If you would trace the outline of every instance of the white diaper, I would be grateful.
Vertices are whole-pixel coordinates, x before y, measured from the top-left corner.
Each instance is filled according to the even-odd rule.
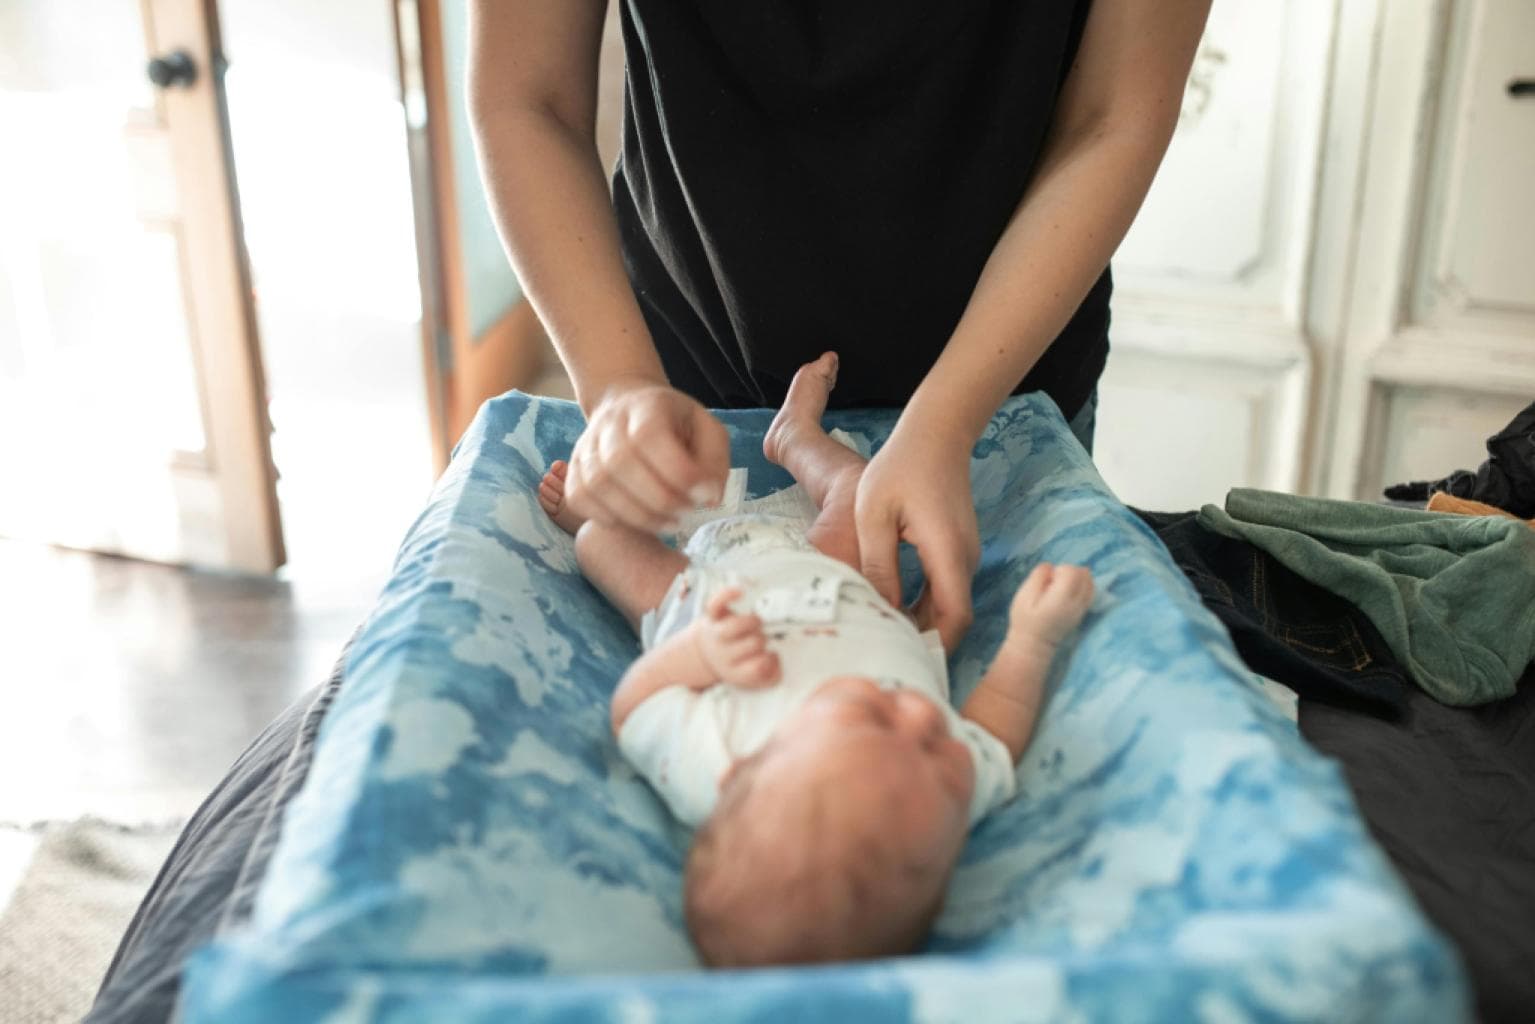
[[[814,522],[818,511],[814,503],[798,483],[755,499],[746,498],[747,469],[735,467],[729,471],[721,502],[714,506],[695,510],[683,516],[679,528],[673,535],[679,548],[685,548],[694,533],[706,524],[717,519],[745,514],[757,514],[787,520],[805,530]],[[862,456],[868,457],[868,447],[846,431],[835,429],[828,435],[834,440]]]

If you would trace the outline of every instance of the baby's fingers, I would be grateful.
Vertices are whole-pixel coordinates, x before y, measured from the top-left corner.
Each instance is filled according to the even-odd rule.
[[[706,603],[705,610],[709,618],[715,620],[721,620],[730,614],[730,604],[741,597],[743,592],[740,587],[725,587],[713,594]]]
[[[1032,598],[1036,598],[1051,587],[1056,578],[1056,567],[1050,563],[1040,563],[1034,567],[1020,588],[1021,593],[1028,595]]]
[[[781,673],[781,666],[777,655],[766,651],[742,663],[737,670],[736,685],[747,687],[757,687],[769,685],[778,681]]]
[[[1034,567],[1015,592],[1012,604],[1013,612],[1021,612],[1036,607],[1041,601],[1049,586],[1054,574],[1055,567],[1049,563],[1040,563]]]
[[[763,632],[761,620],[757,615],[731,615],[719,620],[718,633],[721,639],[728,642],[754,636],[761,637]]]
[[[1090,571],[1084,567],[1076,566],[1062,566],[1057,568],[1052,589],[1058,589],[1074,602],[1090,600],[1093,590],[1093,581]]]
[[[1040,612],[1074,624],[1081,619],[1092,602],[1094,591],[1092,578],[1085,569],[1074,567],[1063,567],[1058,571],[1056,582],[1044,596],[1039,606]]]
[[[760,655],[766,651],[766,637],[759,632],[734,639],[728,642],[725,648],[726,656],[731,663],[739,663]]]

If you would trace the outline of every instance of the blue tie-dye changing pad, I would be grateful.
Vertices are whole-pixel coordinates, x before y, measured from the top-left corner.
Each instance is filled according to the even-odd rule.
[[[681,922],[680,879],[686,836],[620,757],[608,730],[608,695],[638,647],[625,622],[579,577],[570,540],[540,513],[534,487],[550,460],[566,456],[583,423],[574,405],[511,393],[485,406],[402,548],[394,576],[354,650],[343,689],[327,716],[306,786],[290,806],[250,924],[199,952],[189,966],[182,1010],[189,1021],[708,1021],[1359,1020],[1447,1022],[1466,1016],[1466,992],[1455,954],[1428,926],[1363,830],[1336,766],[1313,753],[1267,701],[1158,542],[1112,496],[1048,399],[1011,399],[976,449],[972,475],[985,552],[976,583],[977,624],[951,663],[956,699],[965,697],[1000,641],[1015,586],[1038,559],[1090,565],[1100,591],[1073,653],[1059,660],[1047,711],[1020,768],[1020,797],[977,826],[928,951],[910,958],[832,967],[733,973],[698,972]],[[768,412],[724,413],[753,496],[790,482],[759,453]],[[828,421],[877,448],[895,419],[891,412],[835,413]]]

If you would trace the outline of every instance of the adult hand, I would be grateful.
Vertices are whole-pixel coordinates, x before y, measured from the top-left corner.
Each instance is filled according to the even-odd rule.
[[[582,518],[654,532],[668,528],[689,510],[719,502],[729,468],[729,441],[724,426],[701,403],[666,385],[647,382],[610,389],[593,411],[572,452],[565,491],[572,510]]]
[[[946,652],[952,653],[972,622],[971,584],[979,558],[979,537],[969,478],[969,442],[901,423],[864,470],[855,499],[855,518],[863,573],[890,604],[900,607],[898,544],[903,540],[916,546],[926,580],[925,590],[915,609],[920,627],[938,629]]]

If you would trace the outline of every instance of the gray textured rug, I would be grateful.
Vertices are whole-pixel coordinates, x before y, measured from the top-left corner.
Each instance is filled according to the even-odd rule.
[[[4,1024],[52,1024],[78,1021],[89,1008],[121,936],[179,832],[179,824],[129,828],[91,819],[30,829],[37,837],[35,850],[6,902],[0,895],[0,1020]]]

